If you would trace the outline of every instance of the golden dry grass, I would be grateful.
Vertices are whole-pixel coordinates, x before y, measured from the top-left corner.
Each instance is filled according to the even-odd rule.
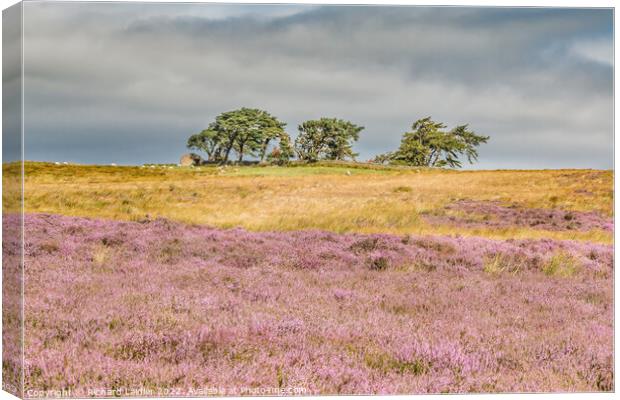
[[[448,226],[429,226],[420,217],[420,213],[441,210],[446,204],[459,199],[512,201],[526,207],[553,208],[580,211],[597,211],[606,215],[612,215],[613,199],[613,171],[592,170],[498,171],[452,171],[378,168],[368,169],[355,166],[240,167],[221,170],[214,167],[188,168],[162,168],[82,166],[26,162],[25,211],[127,220],[164,217],[185,222],[229,228],[238,226],[251,230],[282,230],[319,229],[337,232],[379,232],[403,234],[450,234],[473,235],[494,238],[549,238],[587,240],[608,243],[613,239],[611,233],[600,231],[583,232],[573,231],[550,232],[520,227],[500,229],[467,229]],[[16,164],[3,165],[5,177],[16,173]],[[5,205],[11,206],[12,198],[4,198]]]

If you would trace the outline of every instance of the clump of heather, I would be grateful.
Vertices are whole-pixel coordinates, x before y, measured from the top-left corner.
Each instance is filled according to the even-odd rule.
[[[614,390],[612,354],[613,332],[613,246],[570,241],[538,240],[495,241],[481,238],[338,234],[314,231],[256,233],[239,229],[223,230],[159,220],[137,223],[38,214],[25,216],[26,259],[25,280],[25,389],[49,389],[136,388],[177,389],[157,395],[191,394],[196,388],[304,388],[307,394],[605,391]]]
[[[583,231],[588,231],[596,229],[608,231],[613,231],[614,226],[612,218],[607,218],[595,212],[588,212],[566,211],[558,209],[527,208],[514,205],[506,206],[499,202],[489,201],[459,200],[446,206],[446,213],[439,215],[425,215],[424,219],[429,223],[436,224],[447,224],[465,227],[477,227],[500,228],[515,226],[554,231],[572,230]]]

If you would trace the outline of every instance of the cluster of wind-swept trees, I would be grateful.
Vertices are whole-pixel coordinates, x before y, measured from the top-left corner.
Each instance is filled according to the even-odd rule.
[[[462,167],[462,162],[458,159],[464,155],[471,164],[478,159],[477,147],[488,141],[489,137],[476,134],[468,128],[468,125],[460,125],[448,131],[444,130],[446,125],[433,121],[429,116],[413,123],[410,131],[405,133],[397,150],[376,156],[373,161],[382,164],[386,163],[418,166],[441,167]]]
[[[288,134],[284,131],[285,123],[281,122],[267,112],[258,109],[242,108],[243,109],[221,113],[206,129],[199,133],[191,136],[188,140],[187,147],[191,149],[202,151],[207,154],[207,161],[227,163],[233,150],[237,156],[239,162],[246,155],[258,157],[262,162],[265,158],[270,144],[277,141],[282,158],[288,159],[293,155]]]
[[[233,152],[237,162],[242,162],[245,156],[272,163],[283,164],[295,157],[302,161],[311,162],[323,160],[354,160],[357,155],[353,150],[353,145],[359,138],[359,134],[365,128],[344,120],[333,118],[324,118],[306,121],[298,126],[299,134],[294,143],[285,130],[286,124],[267,112],[260,109],[242,108],[238,110],[221,113],[205,130],[188,138],[187,148],[206,153],[208,162],[225,163],[232,161]],[[470,163],[476,160],[478,155],[476,147],[486,142],[490,137],[478,135],[468,129],[468,125],[460,125],[449,131],[445,131],[446,126],[427,117],[416,121],[412,126],[411,131],[404,134],[399,148],[395,151],[376,156],[371,162],[382,164],[395,164],[419,166],[450,167],[461,167],[460,157],[465,156]]]

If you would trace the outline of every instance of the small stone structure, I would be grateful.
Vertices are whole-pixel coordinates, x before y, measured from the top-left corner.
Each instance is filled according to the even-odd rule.
[[[185,154],[181,156],[180,161],[180,165],[183,166],[196,166],[200,165],[204,162],[202,158],[198,155],[197,154],[189,153],[190,154]]]

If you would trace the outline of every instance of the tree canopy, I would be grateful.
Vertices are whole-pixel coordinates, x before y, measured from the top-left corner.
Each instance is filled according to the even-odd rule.
[[[220,162],[228,162],[232,151],[234,151],[238,157],[237,161],[243,161],[243,157],[247,155],[257,157],[262,161],[265,159],[270,143],[276,141],[290,143],[290,139],[284,130],[286,123],[280,122],[277,118],[262,110],[249,108],[241,108],[241,109],[225,112],[217,116],[215,120],[204,130],[197,134],[190,136],[187,143],[188,148],[206,152],[209,161]]]
[[[477,160],[478,155],[477,148],[480,144],[486,143],[490,137],[476,134],[468,129],[468,125],[460,125],[449,131],[445,131],[446,125],[433,121],[430,116],[418,120],[412,124],[412,131],[404,133],[399,149],[394,152],[378,156],[377,159],[381,161],[388,160],[393,163],[417,166],[442,167],[447,166],[453,168],[463,166],[460,157],[465,156],[468,162],[472,163]]]
[[[334,118],[322,118],[318,120],[311,120],[303,122],[298,128],[299,134],[295,142],[295,150],[299,159],[307,161],[330,160],[343,160],[349,158],[354,160],[357,155],[352,148],[353,143],[359,139],[359,133],[365,128],[356,125],[348,121]]]

